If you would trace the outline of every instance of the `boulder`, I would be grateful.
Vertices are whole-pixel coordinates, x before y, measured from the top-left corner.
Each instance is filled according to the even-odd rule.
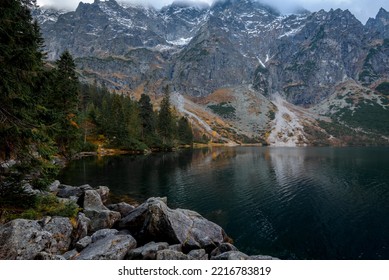
[[[49,191],[52,192],[57,192],[59,190],[60,182],[57,180],[56,179],[53,183],[48,186]]]
[[[156,243],[154,242],[150,242],[150,243],[138,248],[130,250],[127,254],[126,259],[131,260],[155,260],[157,252],[161,250],[167,249],[169,248],[169,244],[165,242]]]
[[[182,252],[182,244],[173,244],[175,245],[170,245],[168,249],[175,251]]]
[[[102,229],[97,231],[91,236],[91,240],[93,243],[108,236],[118,235],[118,230],[114,229]]]
[[[209,221],[196,212],[183,209],[172,209],[168,208],[164,200],[160,198],[151,198],[135,209],[127,216],[119,221],[118,227],[128,229],[134,237],[142,242],[157,241],[167,242],[170,244],[182,244],[184,251],[186,250],[203,248],[209,251],[213,249],[221,243],[223,243],[227,238],[222,228],[214,223]]]
[[[38,253],[34,259],[37,260],[66,260],[62,255],[58,255],[50,254],[46,252],[41,252],[39,253]]]
[[[110,235],[91,244],[82,251],[80,253],[75,259],[80,260],[122,260],[127,255],[128,251],[136,247],[136,240],[130,235]]]
[[[0,227],[0,259],[17,260],[33,260],[40,252],[45,251],[51,253],[51,248],[56,248],[57,242],[51,233],[47,231],[43,231],[42,227],[38,221],[21,219],[16,219]]]
[[[210,255],[211,257],[216,256],[229,251],[238,251],[238,249],[233,245],[229,243],[222,243],[218,245],[218,247],[213,250]]]
[[[84,193],[84,189],[67,185],[61,184],[58,187],[58,189],[57,196],[61,198],[79,197]]]
[[[104,210],[108,210],[108,208],[104,206],[104,205],[101,198],[99,193],[95,190],[89,190],[85,191],[83,199],[83,205],[82,205],[85,210],[94,210],[99,211]]]
[[[250,258],[249,256],[241,252],[237,251],[229,251],[227,252],[226,252],[216,256],[212,256],[211,259],[212,260],[249,260]]]
[[[85,249],[88,245],[92,243],[92,238],[89,236],[85,236],[85,237],[81,239],[75,244],[75,249],[76,247],[77,252],[79,252]]]
[[[88,231],[91,220],[87,217],[86,217],[84,213],[80,212],[79,212],[77,216],[77,223],[74,231],[73,232],[73,237],[72,235],[73,245],[72,243],[73,247],[77,241],[83,238],[88,235]]]
[[[181,252],[176,251],[167,249],[159,251],[158,251],[156,255],[156,260],[191,260],[191,257],[190,257],[186,255]]]
[[[199,260],[208,260],[208,255],[204,249],[196,249],[198,250],[193,250],[188,253],[187,256],[191,257],[192,259]]]
[[[121,217],[120,213],[114,211],[106,210],[96,211],[98,210],[84,210],[85,215],[90,219],[88,230],[89,233],[93,233],[101,229],[111,228]]]
[[[110,189],[108,187],[104,186],[99,186],[96,190],[99,194],[101,199],[104,204],[108,201]]]
[[[135,209],[135,207],[131,205],[124,202],[120,202],[122,203],[112,204],[107,206],[109,210],[115,211],[120,213],[122,217],[124,217],[128,215],[129,213]]]
[[[87,190],[84,195],[83,200],[84,213],[91,221],[88,228],[89,232],[94,232],[100,230],[100,229],[111,228],[117,220],[118,221],[121,217],[119,212],[109,210],[107,207],[105,207],[98,192],[95,190]]]
[[[68,251],[71,244],[71,238],[73,230],[73,227],[69,219],[70,218],[60,217],[52,217],[48,222],[43,225],[43,229],[42,230],[46,231],[52,234],[52,238],[56,239],[56,243],[55,250],[51,247],[51,251],[55,253],[62,253]]]
[[[75,249],[72,250],[67,252],[62,255],[63,256],[65,260],[71,260],[76,259],[74,258],[78,255],[78,251]]]

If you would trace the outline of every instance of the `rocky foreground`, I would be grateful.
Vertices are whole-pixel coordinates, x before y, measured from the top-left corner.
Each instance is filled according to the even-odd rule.
[[[183,209],[169,209],[166,198],[150,198],[142,204],[136,207],[123,202],[116,204],[106,205],[109,194],[109,188],[102,186],[95,189],[88,185],[77,187],[62,185],[57,181],[50,186],[50,191],[56,194],[59,199],[66,201],[75,201],[82,209],[75,220],[63,217],[46,217],[40,220],[17,219],[0,226],[0,259],[25,260],[37,259],[46,260],[206,260],[267,260],[276,258],[261,255],[249,256],[239,251],[235,246],[230,243],[231,239],[227,236],[221,227],[206,219],[196,212]]]

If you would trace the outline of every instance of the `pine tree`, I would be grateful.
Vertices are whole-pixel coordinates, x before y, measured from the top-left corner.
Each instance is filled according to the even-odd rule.
[[[163,143],[163,145],[168,145],[166,146],[172,147],[176,128],[173,114],[171,110],[170,99],[170,95],[168,85],[165,89],[165,94],[161,102],[160,109],[158,116],[158,131],[159,135],[162,139]]]
[[[141,124],[141,139],[148,145],[153,145],[154,139],[155,139],[156,123],[155,115],[153,109],[150,98],[147,94],[142,94],[140,99],[138,102],[139,109],[139,113]]]
[[[39,49],[42,41],[38,30],[34,27],[28,7],[30,1],[2,0],[0,3],[0,105],[0,146],[5,152],[4,157],[20,157],[26,145],[30,140],[32,128],[36,128],[35,108],[37,99],[34,92],[36,80],[43,68],[42,58],[42,54]]]
[[[41,79],[44,73],[43,60],[44,55],[41,51],[43,43],[37,23],[33,23],[29,8],[34,5],[36,1],[22,0],[1,0],[0,5],[0,141],[0,161],[12,158],[18,160],[12,172],[0,168],[0,205],[11,203],[15,206],[28,203],[21,187],[26,181],[30,181],[33,185],[41,187],[51,178],[57,169],[52,165],[50,160],[55,150],[52,142],[47,133],[47,120],[40,117],[47,111],[43,103],[45,94]]]
[[[52,109],[54,109],[56,113],[55,117],[57,130],[55,134],[55,139],[59,149],[60,153],[66,157],[71,157],[77,150],[81,140],[81,131],[77,122],[80,97],[79,84],[78,78],[76,74],[76,68],[75,63],[71,55],[68,51],[65,51],[56,62],[57,68],[55,72],[55,87],[51,101],[52,103]]]
[[[193,135],[192,129],[186,117],[181,117],[179,121],[178,122],[178,139],[180,143],[181,144],[188,145],[192,145],[194,136]]]

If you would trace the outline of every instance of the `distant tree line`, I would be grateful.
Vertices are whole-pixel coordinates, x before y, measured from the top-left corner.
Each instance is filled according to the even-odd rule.
[[[129,97],[115,93],[110,93],[107,88],[84,84],[81,87],[81,98],[83,101],[81,112],[81,125],[84,137],[84,142],[88,139],[92,139],[99,140],[104,139],[107,147],[111,147],[129,150],[135,150],[142,151],[147,149],[156,150],[169,150],[180,145],[191,145],[193,141],[193,136],[192,129],[187,119],[184,117],[179,118],[177,114],[170,104],[170,95],[167,88],[161,102],[159,111],[154,110],[149,96],[143,93],[138,101],[133,100]]]
[[[58,169],[54,159],[59,156],[70,159],[80,151],[92,150],[96,147],[87,140],[103,137],[109,145],[120,148],[141,150],[149,148],[168,149],[180,144],[191,144],[193,139],[188,121],[184,118],[179,119],[171,108],[168,90],[163,100],[159,113],[154,111],[148,96],[143,94],[139,101],[134,101],[127,97],[108,92],[106,88],[93,85],[83,85],[79,82],[74,61],[70,53],[66,50],[53,65],[45,64],[44,44],[37,22],[32,19],[30,10],[35,4],[35,0],[0,0],[0,7],[0,206],[9,205],[17,207],[19,202],[27,205],[29,194],[25,193],[22,186],[29,183],[36,188],[44,188],[56,176]],[[12,168],[6,165],[12,163]]]

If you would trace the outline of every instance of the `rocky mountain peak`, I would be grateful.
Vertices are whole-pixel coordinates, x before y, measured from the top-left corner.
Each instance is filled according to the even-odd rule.
[[[369,18],[369,19],[366,24],[366,28],[368,29],[370,33],[376,33],[378,37],[384,39],[389,37],[389,12],[387,11],[383,8],[381,8],[375,18]]]
[[[369,27],[363,26],[350,11],[338,9],[327,11],[323,10],[313,13],[302,10],[300,14],[281,16],[279,12],[255,0],[232,0],[216,1],[211,5],[194,5],[191,1],[180,0],[159,10],[136,5],[120,4],[114,0],[100,1],[89,4],[80,3],[76,11],[60,15],[57,21],[49,25],[42,22],[50,59],[54,59],[65,49],[69,49],[81,62],[86,57],[104,58],[108,56],[127,57],[136,68],[138,62],[143,61],[139,71],[143,75],[136,78],[137,84],[131,84],[131,89],[146,81],[151,82],[157,77],[166,79],[173,83],[173,87],[189,95],[206,96],[224,85],[232,87],[251,83],[264,94],[279,93],[292,103],[308,105],[317,103],[330,94],[335,84],[346,79],[358,79],[367,51],[365,45],[371,40],[385,37],[388,30],[385,19],[389,15],[384,9],[380,10],[376,18],[369,21]],[[159,65],[158,75],[146,71],[149,67],[144,62],[159,58],[152,66]],[[141,58],[134,54],[146,56]]]
[[[174,7],[183,8],[187,8],[204,9],[209,9],[210,5],[206,2],[202,2],[187,0],[174,0],[172,4],[165,7],[165,8],[167,7],[176,8]]]
[[[32,11],[32,16],[41,24],[49,24],[57,22],[60,15],[67,13],[69,11],[64,10],[60,10],[49,7],[40,7],[38,8],[34,8]]]
[[[389,19],[389,12],[384,9],[385,8],[380,8],[380,9],[376,17],[378,19]]]
[[[211,6],[211,11],[217,13],[224,13],[228,12],[238,14],[256,11],[262,11],[263,13],[267,13],[271,14],[275,16],[279,16],[280,14],[276,9],[262,3],[258,1],[252,0],[222,0],[220,1],[215,1],[212,7]]]
[[[364,27],[350,11],[340,9],[310,13],[305,10],[289,15],[282,15],[277,11],[254,0],[230,0],[216,1],[211,6],[194,4],[188,1],[177,1],[159,10],[139,5],[118,3],[114,0],[100,1],[89,4],[80,3],[76,11],[65,13],[45,10],[35,11],[35,16],[41,24],[49,59],[55,60],[66,49],[70,50],[76,61],[83,80],[90,81],[97,80],[111,88],[135,96],[145,93],[158,95],[168,83],[174,94],[188,96],[200,104],[192,105],[209,117],[211,111],[238,127],[243,127],[251,136],[268,132],[270,127],[274,125],[280,129],[272,131],[273,140],[279,137],[290,139],[293,133],[298,143],[308,143],[303,127],[305,122],[295,123],[296,132],[288,128],[291,120],[300,116],[300,107],[312,107],[333,100],[337,110],[318,110],[329,114],[342,111],[345,103],[351,101],[346,97],[341,100],[331,97],[341,90],[351,94],[355,87],[339,87],[340,84],[353,84],[367,92],[361,100],[368,98],[371,90],[386,88],[389,77],[389,13],[382,8],[374,19],[370,19]],[[313,129],[316,125],[309,112],[306,112]],[[378,108],[386,109],[385,96]],[[204,128],[207,132],[212,124],[208,123]],[[198,123],[197,114],[193,120]]]

